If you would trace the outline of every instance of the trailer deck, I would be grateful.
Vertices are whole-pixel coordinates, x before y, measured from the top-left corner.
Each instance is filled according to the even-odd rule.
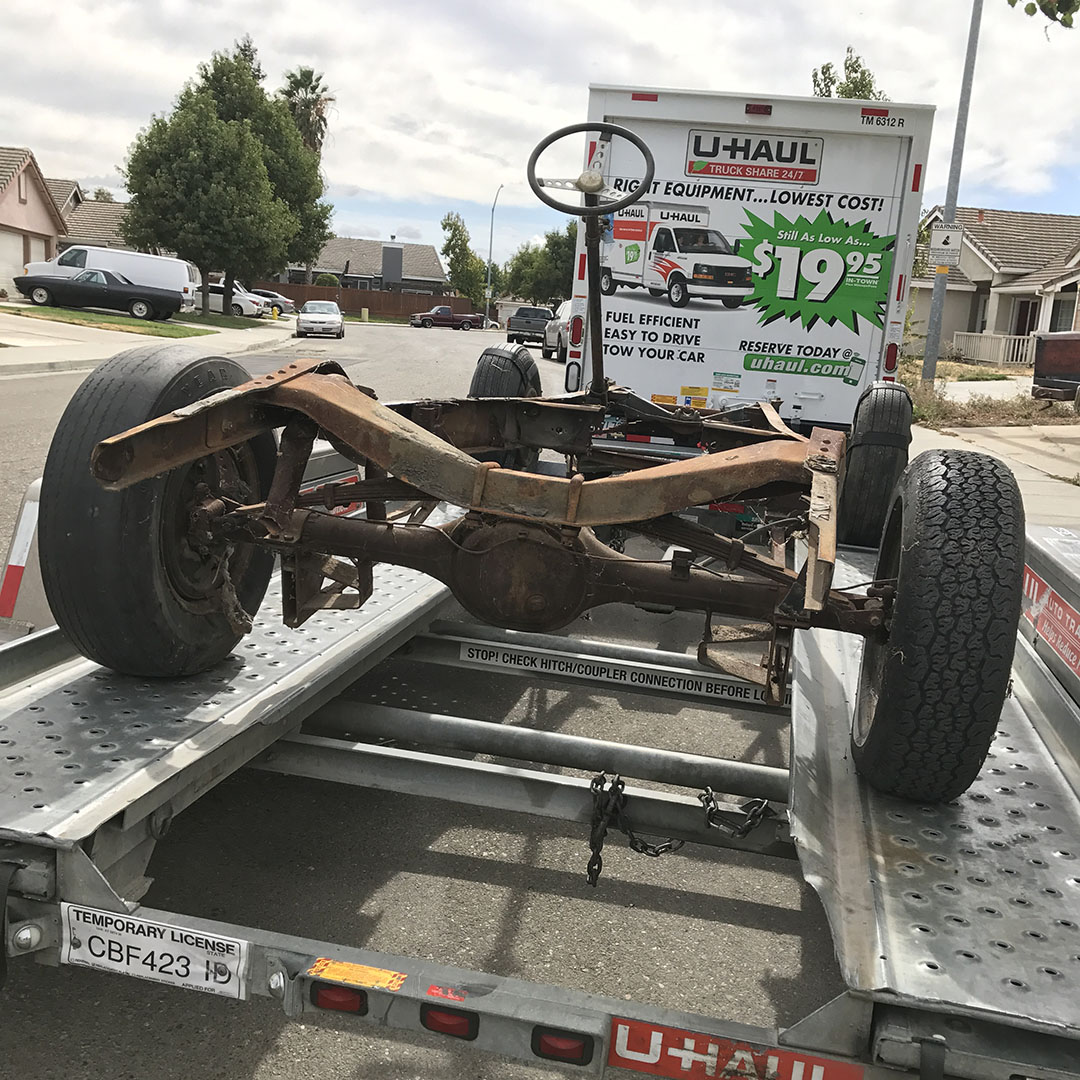
[[[444,587],[410,570],[379,567],[374,598],[361,611],[326,613],[296,632],[277,624],[272,607],[224,672],[166,683],[120,678],[72,655],[54,630],[0,648],[1,867],[10,877],[6,939],[9,955],[86,965],[236,997],[269,995],[292,1017],[329,1008],[402,1030],[432,1030],[500,1054],[599,1075],[610,1065],[670,1077],[717,1075],[732,1060],[743,1075],[872,1077],[893,1068],[970,1077],[1080,1076],[1080,830],[1075,761],[1064,756],[1080,717],[1029,643],[1018,641],[1013,691],[987,769],[957,805],[928,809],[876,795],[858,781],[846,757],[847,723],[859,642],[827,631],[798,633],[793,678],[790,814],[785,812],[788,779],[782,769],[506,726],[361,700],[344,689],[390,654],[418,663],[557,680],[570,686],[632,689],[662,702],[717,703],[763,723],[785,724],[784,712],[765,709],[750,685],[704,672],[685,655],[596,641],[498,631],[468,623],[439,621],[448,599]],[[175,815],[244,764],[286,775],[305,776],[581,823],[583,869],[594,811],[593,773],[631,777],[625,814],[635,833],[788,858],[795,856],[826,907],[847,992],[784,1030],[634,1003],[382,952],[139,906],[149,857]],[[203,982],[139,969],[130,952],[155,936],[202,943],[185,949],[204,964]],[[731,796],[710,828],[697,794],[704,786]],[[847,552],[838,569],[862,581],[864,554]],[[768,799],[772,813],[756,811],[753,797]],[[608,845],[625,842],[612,826]]]

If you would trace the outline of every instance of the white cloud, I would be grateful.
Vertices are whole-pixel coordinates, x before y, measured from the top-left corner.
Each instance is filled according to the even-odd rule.
[[[500,208],[537,208],[523,177],[526,159],[535,143],[551,129],[584,119],[589,81],[779,94],[808,94],[811,69],[827,60],[839,63],[849,42],[861,54],[890,98],[939,105],[928,171],[928,200],[944,191],[970,7],[933,0],[778,0],[766,7],[725,0],[685,0],[677,5],[621,0],[584,9],[577,0],[516,3],[408,0],[386,7],[367,5],[356,16],[330,0],[263,0],[257,26],[248,11],[198,0],[116,1],[57,9],[15,5],[4,16],[5,95],[0,105],[0,141],[32,146],[47,176],[111,176],[151,113],[165,111],[202,60],[251,29],[272,88],[286,68],[313,63],[338,96],[323,157],[332,199],[419,203],[431,209],[422,221],[377,220],[365,210],[355,223],[387,234],[409,228],[438,244],[437,222],[447,201],[470,201],[486,207],[501,183]],[[1051,187],[1055,170],[1078,163],[1080,118],[1073,107],[1080,84],[1080,30],[1065,32],[1008,7],[1005,0],[987,0],[967,144],[964,186],[993,194],[997,206]],[[580,160],[580,143],[567,145],[544,166],[559,175],[573,175]],[[1079,209],[1064,190],[1059,210]]]

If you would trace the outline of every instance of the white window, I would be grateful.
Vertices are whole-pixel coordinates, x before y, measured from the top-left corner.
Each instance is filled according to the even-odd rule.
[[[27,203],[26,171],[24,170],[19,172],[17,179],[17,192],[19,203]]]
[[[1053,302],[1049,330],[1053,332],[1063,332],[1072,330],[1077,292],[1059,294]]]

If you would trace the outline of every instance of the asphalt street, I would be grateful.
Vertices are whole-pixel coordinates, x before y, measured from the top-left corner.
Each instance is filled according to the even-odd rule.
[[[244,771],[219,785],[178,818],[157,849],[148,872],[156,879],[144,903],[163,909],[382,950],[755,1024],[791,1024],[842,990],[822,907],[790,861],[690,847],[658,860],[635,855],[618,839],[605,850],[605,872],[596,890],[585,884],[586,828],[440,802]],[[288,1023],[276,1003],[264,998],[240,1003],[76,968],[50,968],[14,962],[0,1004],[0,1072],[26,1080],[225,1077],[246,1080],[324,1080],[331,1078],[529,1080],[564,1074],[473,1052],[437,1035],[392,1033],[336,1015]],[[493,673],[478,683],[477,673],[417,664],[401,653],[362,679],[356,691],[368,700],[628,742],[786,764],[788,735],[780,719],[753,712],[723,712],[656,698]],[[340,357],[355,380],[374,386],[383,398],[464,392],[476,355],[498,336],[372,326],[350,329],[344,342],[292,342],[285,350],[242,359],[256,375],[296,355]],[[70,375],[6,380],[0,392],[18,407],[4,410],[3,455],[17,470],[2,511],[8,523],[22,483],[39,472],[52,428],[79,379]],[[582,637],[614,638],[680,651],[694,647],[700,627],[695,619],[600,608],[570,630]],[[561,387],[561,368],[539,360],[546,390]]]

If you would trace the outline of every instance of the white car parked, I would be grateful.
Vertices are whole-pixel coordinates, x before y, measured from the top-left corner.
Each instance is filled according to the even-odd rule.
[[[298,313],[295,335],[299,338],[314,334],[331,335],[342,339],[345,335],[344,317],[336,302],[319,300],[306,302]]]
[[[230,313],[235,316],[260,317],[266,313],[266,307],[263,298],[248,293],[234,283]],[[210,311],[218,313],[222,313],[224,290],[223,284],[208,284]],[[201,303],[200,296],[197,303]]]
[[[566,300],[560,305],[552,319],[546,324],[541,352],[544,359],[551,359],[554,355],[560,363],[566,363],[567,357],[568,327],[571,309],[571,300]]]

